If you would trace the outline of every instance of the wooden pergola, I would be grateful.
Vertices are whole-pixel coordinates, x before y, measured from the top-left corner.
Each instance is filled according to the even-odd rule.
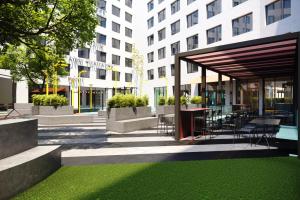
[[[300,136],[300,111],[299,107],[300,103],[300,83],[299,79],[300,75],[300,32],[295,33],[290,33],[282,35],[264,38],[242,42],[220,46],[185,52],[176,54],[175,59],[175,121],[176,139],[180,139],[180,123],[181,119],[180,112],[180,96],[181,74],[181,62],[183,61],[195,64],[201,67],[202,71],[202,75],[201,93],[202,99],[206,99],[206,70],[210,70],[219,74],[219,84],[222,80],[222,75],[230,77],[230,80],[234,79],[237,80],[262,79],[270,77],[287,76],[292,76],[294,81],[294,101],[293,103],[296,109],[298,133],[298,155],[300,155],[300,144],[299,140]]]

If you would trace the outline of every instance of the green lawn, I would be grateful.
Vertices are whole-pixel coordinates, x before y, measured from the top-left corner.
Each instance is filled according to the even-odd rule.
[[[263,158],[261,159],[244,159],[222,160],[154,163],[100,165],[88,166],[63,167],[58,171],[47,179],[24,193],[19,195],[16,199],[40,199],[44,200],[49,199],[88,199],[92,200],[99,199],[123,200],[148,199],[159,200],[164,199],[177,200],[198,199],[205,200],[209,199],[214,200],[231,200],[240,199],[263,200],[267,199],[274,200],[300,200],[300,161],[296,158]]]

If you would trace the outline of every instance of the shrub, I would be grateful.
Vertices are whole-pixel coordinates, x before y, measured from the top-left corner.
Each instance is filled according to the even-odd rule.
[[[169,97],[167,101],[167,104],[170,105],[175,105],[175,97],[171,96],[173,97]]]
[[[149,97],[146,95],[145,94],[142,98],[144,103],[144,106],[148,106],[149,104]]]
[[[188,103],[187,97],[183,96],[181,96],[180,99],[180,104],[183,105],[187,105]]]
[[[158,104],[161,105],[161,106],[166,104],[166,100],[165,97],[161,96],[160,98],[159,96],[159,100]]]
[[[68,105],[68,101],[67,98],[61,95],[58,95],[52,94],[50,95],[34,95],[32,96],[33,104],[37,106],[52,106],[56,107],[61,106]]]
[[[202,101],[200,96],[195,96],[191,98],[191,103],[194,104],[201,104]]]
[[[136,107],[141,107],[145,105],[145,103],[143,99],[144,98],[138,97],[137,96],[135,103]]]

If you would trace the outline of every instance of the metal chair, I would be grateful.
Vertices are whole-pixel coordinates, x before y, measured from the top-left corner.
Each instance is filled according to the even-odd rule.
[[[166,122],[165,114],[158,114],[157,125],[157,134],[164,133],[166,133],[167,129]]]

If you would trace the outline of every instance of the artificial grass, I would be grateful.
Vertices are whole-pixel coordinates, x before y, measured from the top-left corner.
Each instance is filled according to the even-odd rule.
[[[105,199],[118,200],[133,200],[137,199],[148,200],[164,200],[168,199],[177,200],[197,199],[206,200],[233,200],[237,199],[244,200],[282,200],[300,200],[300,161],[296,158],[286,158],[279,158],[241,159],[223,160],[197,161],[130,164],[120,164],[104,165],[63,167],[48,178],[15,198],[19,200],[24,199],[44,200],[51,199],[100,200]]]

